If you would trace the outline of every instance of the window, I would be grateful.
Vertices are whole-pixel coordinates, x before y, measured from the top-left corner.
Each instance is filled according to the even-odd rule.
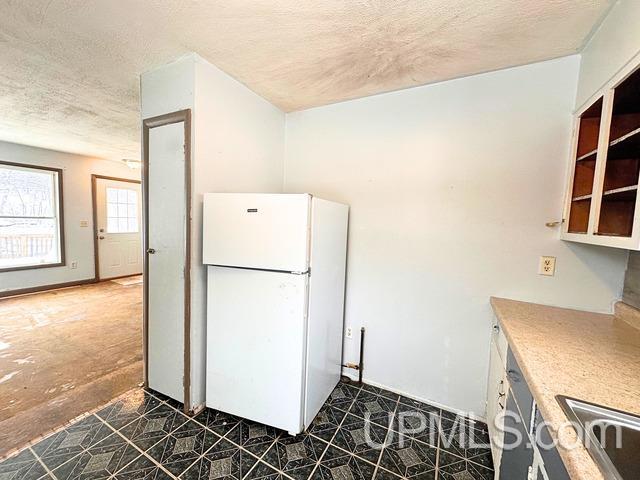
[[[138,206],[137,191],[130,189],[106,187],[107,203],[107,233],[136,233],[139,231],[138,220]]]
[[[64,265],[64,249],[61,207],[62,203],[62,171],[58,169],[22,165],[4,162],[0,162],[0,271]]]

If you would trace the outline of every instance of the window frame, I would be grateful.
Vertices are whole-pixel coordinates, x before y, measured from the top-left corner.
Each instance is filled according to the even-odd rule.
[[[64,219],[63,186],[63,169],[38,165],[6,161],[0,160],[0,165],[23,168],[25,169],[42,170],[49,172],[53,172],[57,174],[57,196],[56,200],[57,214],[57,222],[59,241],[60,261],[55,263],[38,264],[0,268],[0,274],[7,272],[36,269],[48,268],[66,266],[66,256]]]
[[[107,224],[105,233],[112,235],[129,234],[140,234],[141,232],[140,203],[138,197],[138,193],[134,188],[114,187],[106,186],[106,197],[105,202],[107,207],[106,218]],[[127,192],[127,198],[130,192],[134,193],[135,203],[131,204],[128,200],[124,203],[120,202],[119,197],[115,204],[117,209],[121,205],[125,205],[127,208],[127,215],[122,218],[119,214],[114,217],[109,217],[109,204],[114,204],[114,202],[109,202],[109,189],[119,191],[123,190]],[[118,223],[118,231],[109,231],[109,222],[110,218],[115,218]],[[119,224],[120,219],[127,219],[127,231],[120,231]],[[136,223],[136,230],[129,230],[128,223],[132,218]],[[135,217],[130,217],[128,211],[128,207],[132,205],[135,207]]]

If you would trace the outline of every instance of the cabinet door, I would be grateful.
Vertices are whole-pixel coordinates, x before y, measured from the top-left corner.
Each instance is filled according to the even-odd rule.
[[[611,113],[607,139],[605,139],[606,153],[603,157],[604,169],[602,187],[600,191],[599,216],[596,231],[598,236],[631,237],[634,233],[634,220],[636,216],[638,181],[640,169],[640,70],[637,70],[614,88],[609,106]]]
[[[507,413],[504,420],[505,431],[504,438],[504,444],[500,463],[499,476],[499,480],[514,480],[527,479],[529,474],[529,468],[533,463],[533,456],[534,452],[530,443],[527,431],[527,427],[523,421],[518,410],[513,395],[509,389],[507,396],[507,400],[506,405]]]
[[[573,234],[588,234],[592,208],[592,199],[595,177],[603,107],[603,98],[601,97],[584,111],[577,119],[577,135],[575,151],[574,166],[570,191],[567,232]]]
[[[542,464],[549,479],[556,480],[571,480],[558,451],[540,413],[536,407],[535,414],[535,437],[537,444],[537,449],[539,453]]]
[[[561,239],[628,249],[640,250],[640,227],[636,226],[636,219],[640,218],[640,198],[637,194],[640,174],[640,69],[637,64],[630,64],[603,88],[596,101],[579,112],[577,117],[570,180],[567,192]]]
[[[540,455],[537,451],[534,451],[534,458],[532,468],[530,474],[529,480],[549,480],[549,478],[544,467],[542,459]]]
[[[487,403],[487,420],[489,432],[491,439],[492,452],[495,471],[499,470],[501,452],[499,445],[502,440],[503,431],[502,418],[501,414],[505,408],[506,396],[505,392],[506,388],[505,372],[504,367],[495,342],[491,342]]]
[[[533,397],[527,383],[510,347],[507,353],[507,369],[506,373],[509,384],[510,390],[513,396],[521,414],[523,421],[528,428],[530,424],[532,416],[533,401]]]

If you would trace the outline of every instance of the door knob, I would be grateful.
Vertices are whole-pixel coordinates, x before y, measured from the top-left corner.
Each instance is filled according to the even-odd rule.
[[[149,254],[155,254],[156,252],[156,250],[152,248],[149,248],[145,251]]]
[[[101,235],[102,236],[97,237],[101,240],[103,240],[105,237]]]

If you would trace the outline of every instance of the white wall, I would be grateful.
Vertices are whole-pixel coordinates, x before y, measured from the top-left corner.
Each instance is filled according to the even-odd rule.
[[[145,119],[185,109],[193,109],[195,92],[195,54],[188,54],[171,63],[142,74],[140,80],[141,118]]]
[[[140,179],[140,170],[132,170],[122,163],[5,142],[0,142],[0,161],[46,166],[63,169],[63,192],[66,262],[65,266],[0,273],[0,291],[6,291],[92,279],[95,277],[92,208],[91,175],[96,174],[131,179]],[[80,227],[80,221],[88,221],[88,227]],[[78,261],[77,269],[71,269],[72,261]]]
[[[557,230],[545,227],[545,222],[561,219],[579,58],[575,56],[312,109],[287,115],[284,191],[310,193],[351,205],[345,323],[355,328],[367,327],[364,379],[457,409],[484,414],[491,313],[488,298],[492,295],[597,311],[608,312],[614,299],[620,297],[627,255],[625,251],[561,242]],[[557,256],[556,277],[537,276],[538,256]],[[345,340],[345,361],[357,361],[358,339]]]
[[[284,113],[246,87],[200,57],[195,56],[195,83],[193,193],[192,277],[192,395],[196,404],[205,402],[206,327],[206,268],[202,263],[202,210],[203,194],[209,192],[282,192],[284,149]]]
[[[640,52],[640,0],[618,0],[582,52],[582,57],[576,105],[578,108],[606,84],[612,77],[636,55]]]
[[[192,108],[192,242],[191,369],[191,394],[193,407],[204,403],[205,388],[206,334],[206,270],[201,261],[202,223],[202,197],[205,192],[280,192],[282,188],[284,147],[284,113],[197,55],[191,53],[175,62],[144,74],[141,81],[142,117],[147,118],[187,108]]]

